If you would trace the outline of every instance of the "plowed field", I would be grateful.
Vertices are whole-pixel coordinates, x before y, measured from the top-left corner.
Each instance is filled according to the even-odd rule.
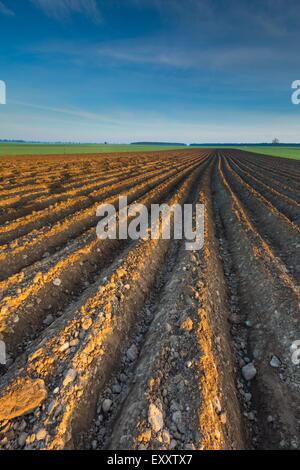
[[[271,157],[234,150],[194,149],[132,154],[7,157],[0,160],[0,339],[6,346],[7,360],[0,370],[0,449],[187,449],[300,448],[300,365],[292,360],[293,344],[300,339],[299,291],[300,269],[300,165],[298,161]],[[96,208],[104,202],[116,205],[120,195],[128,196],[128,204],[139,202],[149,207],[154,203],[205,204],[205,242],[202,251],[186,251],[184,240],[99,240],[96,235]]]

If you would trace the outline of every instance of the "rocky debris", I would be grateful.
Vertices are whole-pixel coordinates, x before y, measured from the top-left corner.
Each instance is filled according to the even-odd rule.
[[[27,437],[28,437],[28,434],[25,432],[23,432],[19,435],[18,440],[18,444],[21,448],[22,447],[25,445]]]
[[[57,287],[58,287],[60,286],[62,282],[60,278],[57,278],[53,280],[53,285]]]
[[[132,362],[135,361],[138,355],[138,350],[134,343],[129,349],[128,349],[126,354],[128,359]]]
[[[172,417],[172,421],[176,426],[177,429],[182,433],[184,433],[184,427],[183,423],[182,414],[180,410],[173,412]]]
[[[47,326],[49,326],[54,320],[54,319],[53,315],[49,314],[45,319],[43,323]]]
[[[65,342],[60,348],[60,352],[65,352],[68,348],[69,350],[70,344],[69,342]]]
[[[257,371],[253,363],[251,362],[242,367],[242,374],[244,378],[246,381],[250,381],[256,376],[257,372]]]
[[[172,439],[169,446],[169,450],[171,450],[175,449],[177,445],[177,441],[174,439]]]
[[[163,415],[162,412],[155,404],[151,403],[149,407],[148,414],[148,420],[151,427],[154,432],[156,433],[162,430],[164,425]]]
[[[73,382],[75,379],[77,375],[77,371],[74,369],[69,369],[67,372],[63,382],[63,385],[66,386]]]
[[[82,329],[86,331],[87,330],[91,327],[93,322],[91,318],[89,317],[85,318],[82,322]]]
[[[47,433],[46,429],[43,428],[39,430],[36,435],[36,439],[37,441],[41,441],[45,439],[47,435]]]
[[[191,318],[189,317],[187,318],[183,321],[181,325],[181,329],[188,331],[191,331],[193,328],[193,322]]]
[[[216,413],[219,414],[222,412],[222,408],[219,397],[215,396],[213,401],[213,405]]]
[[[279,368],[281,366],[281,362],[277,356],[273,355],[270,362],[270,366],[274,368]]]
[[[112,389],[113,393],[118,394],[120,394],[122,389],[120,385],[118,384],[114,384],[116,385],[113,385]]]
[[[34,410],[41,405],[41,403],[47,398],[47,391],[43,380],[39,379],[35,380],[27,379],[19,379],[19,380],[6,388],[0,398],[0,421],[5,420],[10,420],[16,417],[24,415]]]
[[[169,431],[165,429],[166,430],[163,430],[161,434],[162,442],[168,447],[170,445],[171,441],[171,437]]]
[[[102,409],[104,413],[108,413],[111,408],[113,403],[112,400],[108,399],[105,399],[102,404]]]

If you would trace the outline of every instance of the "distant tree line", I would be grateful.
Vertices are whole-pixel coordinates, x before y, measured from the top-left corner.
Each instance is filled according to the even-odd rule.
[[[170,146],[186,146],[188,145],[184,143],[170,142],[132,142],[131,145],[154,145],[165,146],[163,145]]]

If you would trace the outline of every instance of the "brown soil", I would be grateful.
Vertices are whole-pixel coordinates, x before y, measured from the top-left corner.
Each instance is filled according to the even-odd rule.
[[[0,449],[189,449],[300,448],[300,366],[292,361],[291,345],[300,338],[299,302],[300,194],[300,167],[297,161],[275,158],[233,150],[220,151],[194,149],[140,154],[28,157],[0,159],[0,339],[6,343],[8,362],[0,370]],[[103,202],[117,204],[119,195],[127,195],[129,204],[139,202],[148,206],[153,203],[205,203],[205,243],[202,251],[186,251],[184,240],[99,240],[96,236],[96,207]],[[257,374],[247,382],[244,371],[248,363]]]

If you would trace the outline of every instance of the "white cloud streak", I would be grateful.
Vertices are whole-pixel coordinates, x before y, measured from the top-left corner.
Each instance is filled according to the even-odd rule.
[[[225,114],[222,123],[218,123],[213,119],[204,115],[195,122],[187,120],[176,120],[168,117],[158,116],[154,119],[150,116],[146,115],[139,119],[137,115],[130,119],[122,120],[118,123],[102,122],[81,119],[75,123],[73,119],[67,120],[49,116],[48,107],[45,107],[46,115],[23,113],[19,110],[8,115],[0,118],[1,137],[12,139],[21,138],[29,140],[99,142],[108,141],[112,143],[124,143],[132,141],[161,141],[206,142],[271,142],[275,134],[283,142],[299,141],[299,127],[297,122],[290,118],[282,119],[270,114],[261,116],[256,113],[239,116],[239,122]]]
[[[101,22],[101,15],[96,0],[31,0],[33,4],[44,12],[48,16],[53,18],[57,20],[65,20],[73,14],[82,14],[92,19],[96,22]]]
[[[15,13],[10,9],[1,1],[0,2],[0,14],[2,14],[6,16],[15,16]]]
[[[294,57],[289,54],[284,50],[279,49],[275,50],[271,47],[255,45],[251,46],[236,46],[202,47],[197,48],[193,47],[188,48],[184,45],[175,46],[167,43],[155,45],[159,41],[155,38],[139,39],[138,44],[133,40],[113,41],[100,44],[62,41],[36,45],[29,48],[30,52],[43,55],[52,54],[61,55],[76,60],[81,64],[87,64],[91,63],[95,66],[102,66],[103,63],[113,65],[128,63],[139,65],[147,65],[171,67],[185,69],[209,69],[218,70],[235,66],[241,66],[249,67],[253,65],[265,67],[266,65],[278,64],[278,61],[294,61]]]
[[[60,107],[54,107],[42,105],[38,105],[21,101],[11,100],[12,104],[15,104],[20,106],[34,109],[47,112],[58,114],[63,114],[82,119],[90,121],[94,121],[103,122],[107,123],[114,124],[122,122],[121,120],[115,120],[112,116],[106,115],[101,114],[79,109]]]

